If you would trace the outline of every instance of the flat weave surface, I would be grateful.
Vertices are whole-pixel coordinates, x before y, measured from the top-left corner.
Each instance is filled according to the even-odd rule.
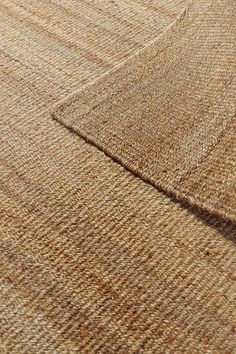
[[[19,77],[24,79],[19,85],[24,86],[28,83],[25,94],[29,95],[29,90],[39,90],[38,102],[41,98],[39,109],[43,104],[47,109],[49,103],[56,102],[91,81],[103,74],[141,49],[164,31],[167,27],[171,25],[186,6],[189,0],[169,0],[164,2],[160,0],[155,0],[148,3],[143,0],[133,1],[87,0],[45,0],[41,1],[29,0],[2,0],[0,4],[1,72],[2,91],[3,98],[17,84]],[[13,97],[18,97],[19,93],[15,92]],[[14,82],[14,86],[10,81],[10,77]]]
[[[0,354],[93,354],[234,353],[236,349],[235,329],[236,307],[236,258],[235,254],[236,230],[234,223],[233,167],[235,162],[231,147],[235,147],[231,132],[235,124],[229,113],[233,106],[233,66],[234,2],[222,0],[224,11],[217,1],[219,27],[228,30],[224,61],[220,55],[217,66],[211,66],[206,57],[203,62],[204,73],[219,71],[218,84],[206,85],[204,92],[212,92],[210,103],[218,102],[216,93],[226,95],[218,116],[213,109],[217,129],[209,118],[209,135],[199,135],[203,142],[219,129],[223,136],[227,125],[229,151],[225,149],[221,165],[215,156],[219,169],[201,175],[206,181],[201,185],[213,206],[206,213],[196,198],[194,209],[190,200],[178,202],[157,187],[150,178],[151,174],[160,181],[154,162],[159,163],[156,143],[159,112],[148,131],[146,121],[141,125],[143,137],[134,129],[133,116],[129,115],[130,124],[126,125],[128,100],[140,126],[140,115],[136,103],[140,101],[140,111],[145,110],[147,93],[159,82],[157,64],[162,68],[169,58],[156,57],[157,40],[166,57],[166,45],[160,41],[177,33],[182,40],[176,41],[181,53],[191,30],[199,37],[196,22],[191,21],[190,32],[181,29],[184,21],[192,16],[190,1],[155,1],[15,0],[1,0],[0,5],[0,245]],[[186,74],[186,91],[190,96],[189,106],[180,101],[176,109],[193,110],[203,131],[202,120],[210,117],[203,108],[203,117],[198,111],[199,104],[193,105],[194,89],[200,68],[196,66],[191,86]],[[217,9],[206,2],[195,1],[197,12],[209,21],[208,8]],[[123,139],[118,140],[114,112],[118,112]],[[107,109],[114,141],[109,135],[104,122]],[[179,176],[172,172],[172,192],[177,194],[176,182]],[[151,157],[146,162],[136,150],[138,146]],[[167,153],[168,172],[172,171],[173,161]],[[90,120],[81,119],[81,112],[89,111]],[[74,116],[69,106],[74,97],[76,107]],[[147,150],[147,131],[154,150]],[[194,197],[201,197],[198,178]],[[180,77],[181,63],[176,63],[176,77]],[[166,105],[174,123],[174,116],[168,99]],[[217,30],[217,36],[221,46],[226,43]],[[89,128],[84,136],[81,131],[82,124]],[[105,103],[100,107],[93,104],[102,99]],[[192,141],[188,146],[194,162]],[[195,59],[197,55],[188,60],[191,69]],[[135,69],[140,86],[136,85],[134,74]],[[118,96],[119,100],[112,100],[112,91]],[[188,113],[186,127],[193,117]],[[167,117],[162,109],[163,125]],[[153,106],[159,98],[154,93]],[[122,97],[117,91],[119,85],[122,89]],[[208,31],[204,28],[204,37],[208,38]],[[164,132],[159,133],[165,144]],[[166,83],[170,86],[166,68]],[[193,53],[196,41],[192,40]],[[154,83],[150,82],[152,70]],[[151,116],[144,114],[149,122]],[[127,77],[124,82],[121,72]],[[155,111],[150,102],[150,111]],[[146,92],[145,84],[151,88]],[[224,120],[220,114],[224,110]],[[212,192],[213,184],[216,197]],[[134,133],[138,134],[134,142]]]
[[[236,223],[236,114],[236,2],[229,0],[204,1],[192,2],[177,21],[158,39],[142,52],[108,75],[60,104],[53,114],[56,119],[94,143],[127,167],[158,187],[184,200],[227,218]]]
[[[173,353],[233,353],[235,346],[235,292],[236,288],[235,227],[216,219],[203,217],[184,208],[128,172],[102,153],[59,125],[48,123],[47,127],[39,125],[33,145],[22,152],[22,145],[28,145],[29,141],[13,132],[4,132],[8,139],[1,147],[9,152],[4,164],[5,180],[1,206],[2,223],[1,228],[1,336],[3,353]]]

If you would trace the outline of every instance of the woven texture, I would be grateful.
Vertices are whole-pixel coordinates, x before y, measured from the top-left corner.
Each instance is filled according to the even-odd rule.
[[[101,124],[108,108],[112,114],[117,109],[121,125],[120,102],[111,100],[109,87],[117,93],[117,85],[124,85],[120,75],[130,64],[123,104],[126,113],[128,96],[138,121],[136,99],[140,100],[140,111],[145,105],[140,96],[132,96],[138,90],[145,96],[145,77],[130,91],[135,65],[141,66],[146,52],[150,59],[145,62],[148,86],[149,66],[153,66],[153,78],[157,83],[155,53],[161,36],[171,37],[191,13],[188,1],[119,1],[1,0],[0,5],[1,48],[0,55],[0,120],[1,124],[0,145],[0,217],[0,354],[15,354],[91,354],[234,353],[236,348],[235,329],[236,259],[235,254],[236,226],[224,216],[234,216],[226,211],[222,218],[178,202],[143,179],[142,165],[136,166],[133,158],[129,166],[131,171],[114,161],[112,140],[105,129],[104,139],[87,143],[92,139],[95,127],[94,116]],[[78,125],[75,132],[64,127],[71,120],[71,111],[61,112],[55,105],[65,108],[73,96],[78,104],[78,88],[82,99],[88,97],[85,110],[94,106],[94,91],[98,100],[108,98],[109,104],[91,116],[91,124],[87,136],[82,135]],[[124,139],[117,141],[117,154],[124,165],[130,153],[130,143],[136,149],[133,139],[134,130],[129,127],[128,141],[125,127],[122,132]],[[225,20],[219,26],[228,29],[228,21],[234,14],[233,2],[224,2],[224,12],[218,6],[219,22],[225,12]],[[233,46],[228,46],[225,55],[226,61],[234,61]],[[207,19],[208,3],[198,2],[204,14]],[[226,113],[225,122],[229,119],[227,99],[221,101]],[[76,125],[81,120],[81,107],[76,106]],[[215,187],[216,193],[230,191],[227,186]],[[233,72],[229,62],[225,67],[225,76]],[[231,181],[232,174],[226,165],[225,176]],[[115,140],[117,125],[110,121]],[[208,179],[205,184],[207,193],[211,186]],[[224,161],[233,156],[225,151]],[[149,132],[151,140],[157,128],[155,119],[153,135]],[[137,79],[142,76],[141,68],[137,73]],[[215,201],[214,210],[221,212]],[[227,92],[233,93],[229,82]],[[141,126],[145,135],[147,125]],[[120,155],[121,141],[124,155]],[[150,159],[155,156],[149,149]],[[186,78],[191,96],[190,82]],[[219,71],[223,68],[219,59]],[[137,141],[143,142],[137,134]],[[212,100],[216,97],[213,89]],[[166,50],[163,43],[163,56]],[[229,145],[231,137],[229,128]]]
[[[197,353],[233,353],[235,346],[235,331],[234,327],[236,278],[235,269],[235,226],[210,218],[203,217],[183,208],[153,188],[130,174],[99,151],[59,126],[50,125],[38,134],[36,145],[25,153],[17,151],[14,133],[5,133],[12,145],[4,164],[9,165],[14,160],[14,167],[6,169],[7,188],[2,198],[1,273],[3,277],[1,285],[2,327],[2,353]],[[17,143],[27,144],[26,139]],[[15,153],[19,162],[15,162]]]
[[[114,158],[156,186],[181,199],[227,218],[236,223],[236,115],[236,1],[230,0],[191,2],[178,21],[148,48],[102,79],[59,105],[53,115],[56,119],[96,144]]]

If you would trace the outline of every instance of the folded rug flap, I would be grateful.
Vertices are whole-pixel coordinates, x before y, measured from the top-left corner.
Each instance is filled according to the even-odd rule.
[[[236,128],[236,77],[236,24],[236,2],[232,0],[215,1],[193,1],[178,20],[161,36],[150,45],[115,69],[55,107],[52,117],[93,143],[123,165],[160,189],[180,199],[235,222],[236,218],[236,146],[235,142]]]

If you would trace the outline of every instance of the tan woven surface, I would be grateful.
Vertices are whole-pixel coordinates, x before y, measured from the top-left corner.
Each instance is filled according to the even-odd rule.
[[[94,1],[84,0],[45,0],[41,1],[29,0],[1,0],[0,5],[1,62],[1,75],[8,75],[1,78],[3,95],[7,95],[9,89],[14,90],[12,82],[7,88],[10,78],[15,78],[14,83],[19,82],[19,77],[23,78],[18,87],[25,88],[25,94],[29,96],[29,90],[38,90],[38,99],[33,106],[41,99],[39,108],[43,105],[48,108],[48,103],[55,102],[114,67],[129,56],[141,49],[165,30],[185,8],[189,0],[171,0],[165,1],[155,0],[148,4],[145,0],[126,1],[98,0]],[[13,97],[18,97],[19,93],[15,92]]]
[[[53,114],[56,119],[96,144],[127,167],[158,187],[182,199],[236,222],[236,115],[236,2],[231,0],[201,1],[193,1],[184,12],[179,20],[151,45],[126,63],[97,82],[63,102]]]
[[[52,118],[51,113],[59,100],[70,102],[69,96],[84,85],[82,96],[87,92],[93,101],[90,82],[98,79],[98,89],[101,90],[101,75],[119,63],[117,74],[127,65],[120,63],[152,42],[144,51],[154,48],[155,38],[170,28],[189,3],[185,1],[66,1],[1,0],[0,5],[1,50],[0,55],[0,115],[1,125],[0,144],[1,176],[0,207],[1,222],[0,230],[0,354],[73,353],[123,354],[160,353],[235,353],[235,326],[236,260],[235,253],[236,230],[234,224],[221,218],[192,209],[186,204],[179,203],[118,164],[110,157]],[[131,62],[131,81],[135,58]],[[130,150],[128,143],[123,152],[127,154]],[[220,23],[227,26],[227,20]],[[96,114],[96,119],[104,117]]]
[[[33,146],[24,153],[20,144],[28,144],[27,139],[18,138],[14,133],[5,133],[8,139],[8,155],[5,159],[5,186],[2,200],[1,270],[2,278],[1,287],[2,325],[2,353],[191,353],[232,353],[235,347],[235,331],[234,327],[235,311],[235,227],[217,220],[203,218],[173,202],[155,189],[130,174],[102,153],[62,127],[49,123],[47,127],[39,128]]]

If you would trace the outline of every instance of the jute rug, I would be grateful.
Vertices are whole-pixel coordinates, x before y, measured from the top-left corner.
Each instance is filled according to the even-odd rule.
[[[0,119],[1,123],[0,258],[0,353],[64,353],[142,354],[155,353],[234,353],[236,349],[235,327],[236,311],[236,145],[235,141],[236,129],[236,4],[234,0],[153,1],[135,0],[128,1],[116,0],[1,0],[0,5]]]

